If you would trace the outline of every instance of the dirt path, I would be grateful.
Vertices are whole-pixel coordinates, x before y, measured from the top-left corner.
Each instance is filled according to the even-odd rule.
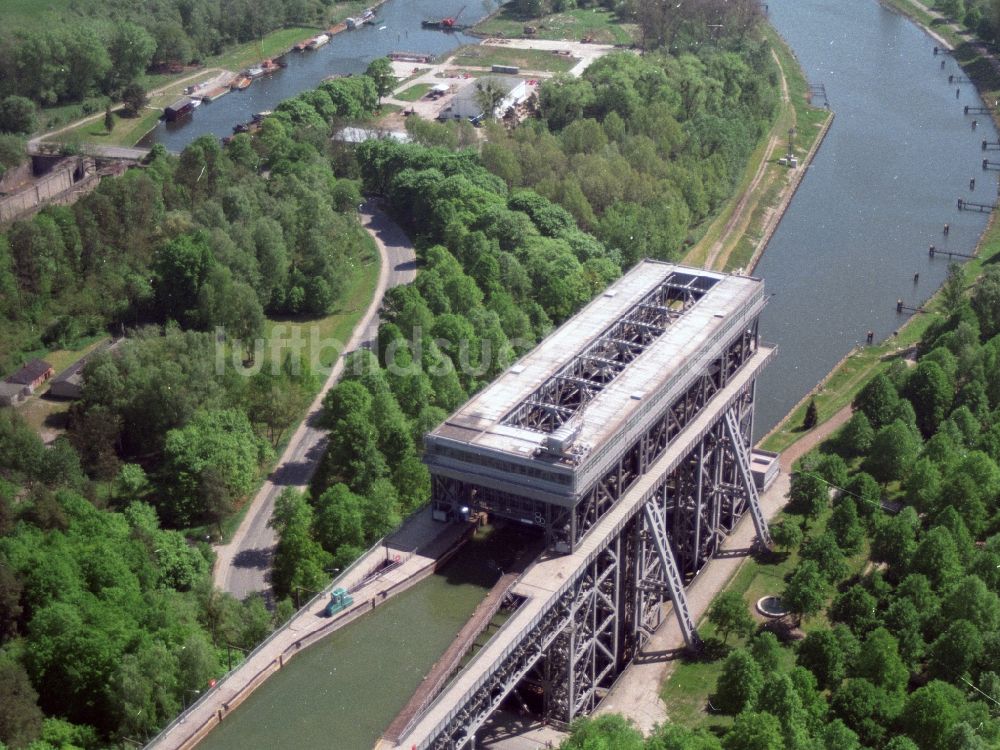
[[[102,111],[67,124],[61,127],[34,137],[28,141],[28,149],[37,148],[38,144],[60,134],[76,128],[81,125],[103,119],[106,114]],[[147,92],[147,99],[167,93],[171,89],[203,76],[213,73],[219,74],[225,72],[222,68],[214,67],[203,69],[173,81],[158,88]],[[112,107],[112,112],[117,112],[124,108],[124,104],[119,104]]]
[[[778,130],[781,125],[776,122],[764,151],[762,159],[752,180],[741,197],[718,239],[712,246],[703,265],[704,268],[719,270],[725,266],[732,249],[732,245],[720,260],[727,243],[737,230],[744,231],[751,218],[752,210],[749,205],[760,185],[770,164],[770,160],[781,137]],[[786,76],[776,53],[772,50],[772,56],[780,71],[781,96],[784,107],[790,106],[790,95]],[[790,112],[793,126],[796,120],[794,107],[790,107]],[[782,191],[789,189],[787,185]]]

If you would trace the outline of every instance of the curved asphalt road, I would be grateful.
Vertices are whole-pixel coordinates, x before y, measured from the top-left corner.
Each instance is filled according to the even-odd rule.
[[[259,490],[239,527],[229,544],[216,546],[217,558],[213,574],[215,585],[241,599],[254,592],[270,592],[269,570],[277,535],[267,524],[272,514],[275,500],[286,487],[305,488],[316,468],[325,448],[327,432],[316,427],[325,394],[339,379],[344,364],[341,357],[290,440],[274,471]],[[388,288],[411,282],[416,276],[416,259],[412,245],[402,230],[389,219],[372,200],[362,205],[360,219],[378,246],[381,262],[381,269],[375,293],[365,315],[356,327],[345,351],[349,352],[375,341],[379,324],[378,313],[384,293]]]

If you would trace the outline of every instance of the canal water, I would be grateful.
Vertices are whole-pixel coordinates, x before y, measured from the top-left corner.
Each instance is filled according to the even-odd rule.
[[[970,253],[986,224],[986,215],[956,212],[957,197],[989,203],[997,197],[996,179],[981,170],[980,140],[998,138],[985,116],[974,133],[961,107],[980,104],[971,86],[962,84],[958,99],[946,76],[960,72],[949,57],[943,70],[932,52],[934,43],[912,24],[870,0],[769,0],[771,21],[795,51],[810,81],[824,84],[837,118],[756,271],[773,296],[763,316],[762,337],[780,345],[779,356],[761,379],[758,391],[758,433],[775,424],[870,328],[881,340],[904,322],[894,311],[897,297],[914,306],[929,296],[946,276],[947,260],[927,258],[929,245]],[[498,574],[488,558],[502,555],[472,548],[448,568],[304,652],[265,683],[198,747],[208,750],[242,750],[249,747],[332,747],[338,750],[368,750],[450,642]],[[418,31],[419,19],[457,12],[462,0],[449,5],[425,0],[390,0],[380,14],[388,28],[341,34],[319,52],[290,55],[290,67],[269,81],[200,108],[189,126],[157,136],[171,148],[180,148],[201,132],[225,135],[232,124],[313,84],[329,73],[362,70],[372,58],[395,48],[434,52],[463,42],[461,36]],[[409,39],[395,41],[400,29],[409,29]],[[946,239],[941,230],[946,221],[952,228]]]
[[[389,600],[369,614],[310,647],[273,675],[198,745],[199,750],[246,750],[250,748],[331,748],[335,750],[370,750],[397,713],[403,708],[434,663],[446,649],[500,575],[501,570],[512,563],[522,538],[511,529],[498,529],[486,536],[471,540],[442,571]]]
[[[949,85],[946,77],[962,72],[952,59],[933,55],[934,41],[908,20],[870,0],[768,0],[771,22],[794,50],[810,83],[824,83],[835,116],[831,129],[755,271],[773,295],[761,319],[762,338],[779,344],[779,356],[760,378],[757,399],[757,433],[764,434],[856,344],[863,343],[868,329],[880,340],[892,334],[905,320],[894,312],[897,298],[916,307],[939,287],[947,272],[947,258],[928,258],[929,246],[971,253],[988,220],[985,214],[956,211],[957,198],[992,204],[997,198],[996,172],[982,172],[981,140],[998,138],[988,116],[963,116],[963,105],[982,105],[971,84]],[[944,223],[951,224],[948,237],[941,234]],[[976,178],[975,190],[969,191],[969,178]]]
[[[189,116],[176,123],[161,122],[143,140],[144,144],[161,143],[169,150],[178,152],[199,136],[210,134],[221,137],[233,134],[233,125],[249,121],[254,113],[273,109],[282,101],[304,91],[314,89],[327,75],[363,72],[371,61],[394,51],[440,54],[466,44],[478,44],[481,40],[458,31],[450,32],[421,28],[421,20],[454,16],[461,10],[459,25],[474,24],[496,7],[491,0],[389,0],[376,11],[377,23],[334,35],[328,44],[314,51],[290,52],[284,57],[288,67],[255,81],[243,92],[232,92],[213,102],[204,103]]]

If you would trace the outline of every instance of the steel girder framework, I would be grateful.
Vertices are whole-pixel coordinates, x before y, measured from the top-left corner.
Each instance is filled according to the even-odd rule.
[[[625,312],[621,318],[603,331],[597,339],[513,409],[503,423],[550,434],[568,421],[668,329],[670,325],[705,294],[718,280],[714,278],[674,271],[665,281]]]
[[[657,481],[636,513],[581,572],[579,576],[531,626],[495,670],[488,675],[428,745],[435,750],[457,750],[466,746],[489,716],[522,681],[541,691],[544,716],[548,721],[563,725],[593,710],[612,683],[662,621],[664,601],[671,598],[688,644],[697,644],[697,635],[683,588],[711,558],[751,502],[737,464],[743,459],[728,431],[734,428],[744,449],[749,443],[753,414],[754,384],[752,380],[725,412],[721,413],[677,466]]]
[[[462,507],[486,511],[505,518],[544,527],[548,549],[573,551],[590,530],[655,462],[691,420],[701,412],[757,350],[757,320],[735,337],[726,348],[664,412],[582,496],[573,509],[524,497],[508,492],[438,475],[432,475],[432,501],[436,508],[453,512]],[[697,462],[701,473],[710,472],[710,487],[734,486],[742,482],[734,466],[724,473],[706,467],[704,457]],[[742,509],[724,504],[713,528],[720,525],[727,531],[732,527],[733,519]],[[752,427],[752,393],[747,407],[740,411],[740,429],[748,444]],[[698,500],[687,499],[679,506],[677,515],[683,516],[698,505]],[[725,443],[721,423],[714,441],[708,452],[709,464],[716,443]],[[697,476],[688,481],[688,486],[701,487],[701,481]],[[693,562],[694,554],[683,568],[701,567]]]
[[[618,603],[621,579],[617,544],[611,544],[598,556],[524,635],[498,668],[475,690],[429,746],[435,750],[452,750],[463,747],[474,738],[475,733],[528,673],[545,660],[552,688],[547,694],[550,711],[569,720],[580,713],[589,711],[597,704],[596,685],[610,682],[618,670]]]
[[[574,509],[569,539],[559,539],[574,549],[586,534],[614,505],[663,453],[689,422],[702,411],[716,393],[726,387],[732,377],[757,349],[757,321],[752,325],[735,338],[720,356],[714,360],[698,378],[664,412],[603,476],[584,492]]]

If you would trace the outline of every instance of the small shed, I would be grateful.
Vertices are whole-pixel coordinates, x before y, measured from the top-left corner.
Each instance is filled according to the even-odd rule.
[[[168,121],[174,121],[191,112],[194,108],[194,100],[189,97],[184,97],[167,106],[164,110],[164,118]]]
[[[6,382],[0,382],[0,406],[12,406],[21,401],[30,394],[29,387]]]
[[[52,379],[47,392],[47,396],[62,399],[75,400],[82,397],[82,389],[84,381],[83,372],[86,365],[94,355],[99,353],[113,351],[125,340],[120,338],[113,341],[107,341],[93,351],[83,356]]]
[[[16,372],[6,378],[4,382],[21,386],[25,386],[29,388],[29,392],[33,392],[36,387],[50,378],[54,374],[54,370],[51,364],[44,360],[38,359],[34,359],[25,364]]]

